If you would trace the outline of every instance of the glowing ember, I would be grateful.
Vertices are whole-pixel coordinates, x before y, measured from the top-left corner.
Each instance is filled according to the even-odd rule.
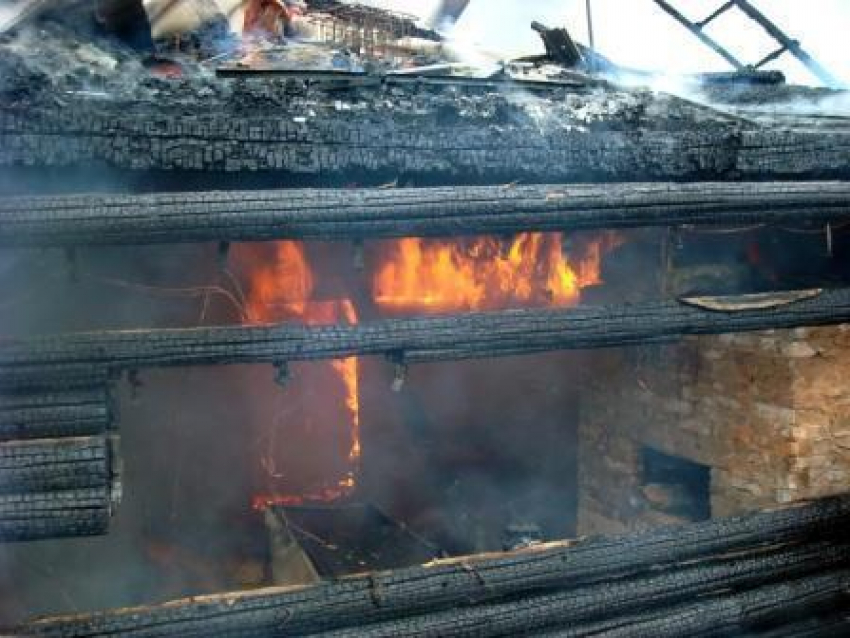
[[[578,303],[582,287],[600,283],[601,256],[616,243],[612,237],[605,236],[578,250],[576,259],[569,261],[565,253],[562,234],[553,233],[524,233],[508,239],[489,237],[455,241],[411,238],[387,243],[373,282],[373,295],[379,306],[387,310],[450,311],[495,309],[519,306],[564,306]]]

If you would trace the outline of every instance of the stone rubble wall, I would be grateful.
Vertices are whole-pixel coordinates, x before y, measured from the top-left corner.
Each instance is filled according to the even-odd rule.
[[[825,328],[809,328],[736,335],[697,337],[675,344],[599,352],[582,399],[579,435],[579,533],[618,532],[677,520],[658,512],[649,505],[641,489],[640,451],[643,445],[711,467],[711,516],[721,517],[845,491],[850,477],[850,360],[850,325]]]

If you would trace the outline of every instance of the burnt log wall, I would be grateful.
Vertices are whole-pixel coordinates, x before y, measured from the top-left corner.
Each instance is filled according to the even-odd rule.
[[[658,529],[631,536],[589,538],[574,544],[557,543],[514,553],[468,557],[400,570],[327,581],[305,588],[274,589],[189,599],[164,605],[39,620],[9,630],[13,635],[51,637],[179,635],[185,638],[197,636],[373,636],[463,636],[554,635],[589,636],[603,628],[619,628],[623,635],[671,636],[710,635],[721,625],[728,636],[806,621],[818,613],[848,613],[848,547],[840,532],[848,523],[848,498],[838,497],[780,511],[719,520],[689,526]]]
[[[114,408],[106,385],[71,389],[60,381],[55,388],[44,390],[18,388],[0,395],[0,541],[22,541],[70,536],[86,536],[106,533],[112,513],[120,498],[121,485],[117,435],[112,431]]]
[[[389,88],[317,93],[311,103],[286,97],[286,88],[272,82],[252,87],[243,97],[235,90],[224,103],[215,96],[197,100],[221,115],[173,111],[168,92],[150,97],[151,104],[133,100],[119,107],[103,101],[71,101],[61,109],[35,104],[20,109],[10,106],[0,111],[0,166],[109,168],[134,171],[269,172],[278,175],[321,175],[325,181],[358,175],[368,181],[380,176],[403,176],[409,179],[494,182],[520,179],[539,182],[556,181],[706,179],[846,177],[850,154],[850,133],[843,130],[781,129],[720,117],[709,109],[694,109],[674,100],[651,105],[656,119],[665,120],[664,107],[674,115],[659,126],[638,101],[622,98],[626,104],[587,122],[575,118],[575,110],[583,106],[573,92],[553,91],[535,97],[509,89],[515,99],[504,99],[498,87],[470,94],[461,88],[441,94],[433,87]],[[274,116],[255,108],[264,102],[277,111]],[[531,113],[522,106],[525,101],[539,108]],[[254,108],[240,108],[240,104],[254,102]]]

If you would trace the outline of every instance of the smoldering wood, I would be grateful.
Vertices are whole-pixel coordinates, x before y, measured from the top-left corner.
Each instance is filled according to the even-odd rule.
[[[649,611],[631,616],[618,618],[583,627],[568,627],[542,634],[542,638],[582,638],[586,636],[603,635],[607,638],[674,638],[736,636],[746,635],[760,626],[791,624],[840,609],[846,610],[850,604],[848,589],[850,585],[850,570],[838,570],[833,572],[766,586],[706,600],[697,600],[676,608]]]
[[[752,556],[740,552],[731,557],[715,556],[672,568],[659,574],[614,580],[584,588],[574,589],[570,588],[547,595],[523,597],[503,602],[470,606],[404,618],[368,626],[351,626],[344,629],[312,635],[318,638],[379,638],[440,636],[489,638],[499,636],[515,636],[547,630],[552,627],[572,627],[652,609],[671,608],[679,604],[734,589],[746,589],[822,573],[847,565],[849,547],[825,543],[808,546],[796,547],[775,553],[754,552]]]
[[[612,89],[581,89],[553,86],[532,96],[519,82],[515,88],[466,86],[461,78],[433,88],[417,80],[407,86],[379,81],[376,86],[315,88],[302,81],[224,82],[188,77],[178,85],[134,83],[104,77],[102,100],[85,97],[76,87],[64,85],[60,83],[24,101],[0,107],[0,167],[41,169],[86,168],[99,178],[110,170],[137,175],[142,171],[212,173],[208,183],[220,182],[221,174],[262,174],[320,179],[323,184],[358,182],[380,184],[398,177],[424,182],[538,182],[665,180],[812,179],[850,176],[850,130],[845,126],[824,130],[818,117],[787,127],[771,127],[665,95]],[[34,93],[25,73],[19,91]],[[56,104],[55,94],[63,94],[62,106]]]
[[[707,310],[671,300],[618,306],[531,310],[514,310],[381,320],[354,325],[305,326],[293,324],[96,332],[54,335],[0,342],[0,380],[5,376],[61,379],[61,370],[68,366],[88,366],[94,369],[107,369],[112,373],[150,367],[268,363],[341,358],[363,355],[385,355],[397,361],[431,359],[453,360],[491,357],[547,351],[631,345],[687,336],[838,324],[850,321],[850,288],[825,291],[816,297],[777,307],[725,312]]]
[[[0,493],[11,494],[21,494],[33,492],[48,492],[73,489],[80,489],[108,485],[112,474],[109,439],[105,436],[90,437],[75,437],[4,442],[0,444]]]
[[[768,512],[677,527],[659,528],[621,537],[596,537],[573,543],[553,543],[516,552],[440,561],[429,565],[322,582],[314,587],[278,589],[194,598],[163,605],[35,621],[14,630],[15,635],[51,637],[179,635],[183,638],[219,636],[298,636],[426,613],[435,613],[470,604],[483,604],[514,597],[540,595],[557,588],[579,588],[610,583],[614,579],[628,579],[662,569],[682,567],[683,563],[736,552],[742,554],[763,552],[767,546],[779,552],[838,538],[850,520],[850,496],[839,496]]]
[[[111,485],[94,488],[48,492],[34,492],[18,494],[0,494],[0,542],[26,541],[42,539],[106,534],[118,487],[115,480]]]
[[[104,434],[110,426],[113,415],[112,403],[105,387],[63,391],[12,393],[0,394],[0,441]]]
[[[825,224],[850,217],[850,182],[791,182],[787,183],[663,183],[518,185],[514,186],[382,189],[326,189],[184,193],[137,195],[69,195],[46,197],[13,197],[0,200],[0,247],[175,243],[209,241],[258,241],[278,239],[349,240],[411,236],[448,236],[543,231],[569,231],[677,225]]]

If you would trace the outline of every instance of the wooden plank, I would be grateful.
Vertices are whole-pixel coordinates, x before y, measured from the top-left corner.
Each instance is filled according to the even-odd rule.
[[[0,247],[59,246],[174,243],[212,241],[261,241],[279,239],[349,240],[412,236],[448,236],[543,231],[570,231],[680,225],[821,224],[850,218],[850,182],[792,182],[788,183],[691,183],[559,184],[519,186],[382,189],[322,189],[122,195],[92,195],[4,198],[0,203]]]
[[[347,627],[448,610],[521,596],[545,595],[555,589],[580,589],[640,575],[659,575],[660,570],[683,568],[685,563],[707,557],[784,547],[793,548],[800,542],[816,543],[833,538],[850,523],[850,497],[842,496],[774,511],[683,526],[656,529],[621,537],[588,539],[575,543],[554,543],[511,553],[461,558],[390,572],[369,574],[325,582],[311,587],[274,589],[194,598],[158,606],[134,608],[36,621],[11,632],[15,635],[70,638],[120,636],[178,635],[182,638],[221,636],[300,636]]]
[[[0,341],[0,383],[5,375],[20,382],[29,378],[49,377],[61,382],[63,370],[80,365],[117,372],[152,367],[264,363],[341,358],[363,355],[384,355],[398,361],[471,359],[560,350],[593,348],[651,343],[688,336],[838,324],[850,321],[850,289],[836,289],[787,305],[726,313],[690,306],[674,301],[647,302],[632,305],[533,310],[515,310],[379,320],[355,325],[281,325],[91,332]]]

